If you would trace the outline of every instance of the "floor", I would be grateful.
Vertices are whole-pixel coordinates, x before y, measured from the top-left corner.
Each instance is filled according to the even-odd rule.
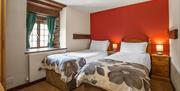
[[[40,82],[29,87],[21,89],[22,90],[17,90],[20,91],[60,91],[60,90],[47,83],[46,81],[41,81],[43,82]],[[171,84],[168,82],[158,80],[152,79],[151,82],[151,86],[152,90],[150,91],[173,91],[172,88]]]
[[[171,86],[170,82],[162,81],[154,79],[151,79],[151,91],[173,91],[172,84]]]

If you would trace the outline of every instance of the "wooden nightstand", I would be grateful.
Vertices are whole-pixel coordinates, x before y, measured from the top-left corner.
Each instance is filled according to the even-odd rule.
[[[154,54],[150,56],[152,56],[152,66],[151,77],[153,78],[157,78],[163,80],[169,80],[170,69],[169,71],[170,67],[170,57],[167,55],[158,55]]]
[[[118,51],[108,51],[108,56],[113,54],[117,52]]]

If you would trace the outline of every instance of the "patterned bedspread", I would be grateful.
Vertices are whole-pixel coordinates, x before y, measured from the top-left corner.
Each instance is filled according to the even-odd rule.
[[[74,77],[77,73],[86,63],[85,59],[82,57],[72,56],[64,54],[54,54],[56,55],[52,55],[45,58],[42,62],[42,67],[41,67],[42,69],[53,70],[57,73],[61,75],[61,79],[66,83],[70,82]]]
[[[104,89],[108,91],[151,91],[150,88],[150,84],[149,73],[148,69],[144,66],[139,64],[133,63],[128,63],[121,61],[117,61],[109,59],[102,59],[102,60],[91,62],[85,65],[79,72],[76,76],[76,85],[79,86],[83,83],[87,83]]]

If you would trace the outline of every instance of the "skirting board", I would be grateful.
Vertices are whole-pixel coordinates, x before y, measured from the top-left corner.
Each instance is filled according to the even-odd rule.
[[[180,86],[179,88],[180,80],[180,73],[176,70],[175,66],[171,63],[171,77],[170,75],[171,79],[171,83],[173,87],[173,90],[176,91],[180,91]]]
[[[40,79],[36,81],[29,83],[23,84],[19,86],[6,90],[8,91],[17,91],[24,88],[31,86],[42,81],[45,81],[46,79],[47,78],[43,78],[41,79]]]

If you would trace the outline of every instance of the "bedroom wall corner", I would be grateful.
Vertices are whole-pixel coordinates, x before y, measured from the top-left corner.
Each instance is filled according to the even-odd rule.
[[[26,60],[25,54],[24,54],[26,49],[25,45],[26,37],[26,4],[27,0],[7,0],[7,14],[6,21],[7,19],[6,26],[6,32],[5,36],[6,36],[5,40],[6,50],[6,64],[5,68],[6,86],[7,89],[15,87],[23,84],[26,82],[26,78],[28,73],[28,68],[27,70],[28,64],[28,63]]]
[[[74,51],[86,49],[89,47],[90,41],[89,39],[80,39],[82,40],[73,39],[73,35],[74,33],[79,34],[90,34],[90,13],[85,12],[77,9],[75,7],[67,6],[69,7],[65,7],[61,12],[61,28],[60,35],[64,35],[60,37],[60,39],[61,37],[60,42],[61,40],[60,45],[69,49],[66,51]]]
[[[180,55],[179,57],[180,51],[180,38],[176,39],[170,39],[170,48],[171,64],[171,79],[174,86],[176,90],[176,91],[180,91],[180,85],[179,87],[180,83]],[[179,31],[180,29],[180,16],[179,18],[180,14],[180,1],[178,0],[169,0],[169,9],[170,23],[169,25],[170,29],[173,28],[178,28]],[[180,32],[178,32],[178,35],[180,35]]]

